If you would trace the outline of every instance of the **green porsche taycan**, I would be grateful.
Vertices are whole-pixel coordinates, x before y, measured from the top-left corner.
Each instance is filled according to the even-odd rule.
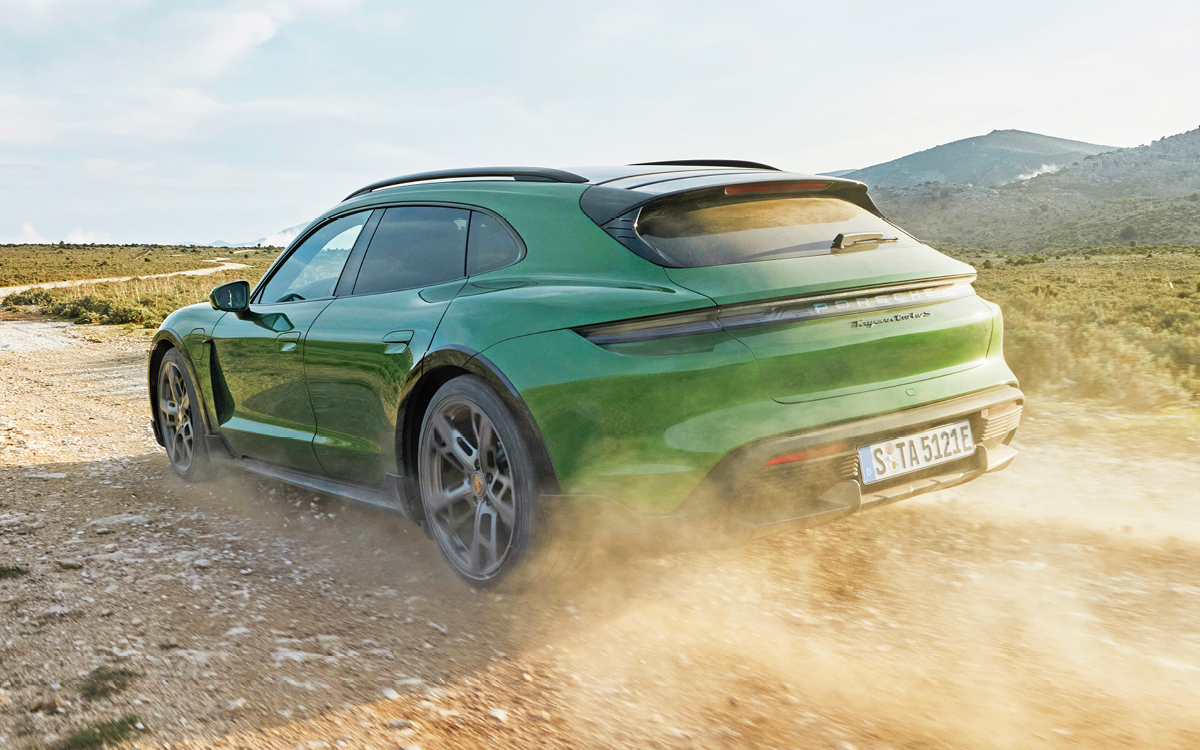
[[[149,392],[155,433],[180,478],[200,481],[220,463],[398,511],[422,526],[457,573],[474,585],[533,581],[571,567],[597,534],[647,536],[665,543],[737,540],[810,525],[970,480],[1009,465],[1024,398],[1002,355],[1001,311],[973,293],[973,267],[945,256],[884,219],[861,182],[783,172],[761,164],[732,161],[686,161],[567,171],[536,168],[467,169],[413,175],[377,182],[354,193],[306,227],[254,287],[238,281],[214,289],[209,303],[176,310],[156,333],[149,359]]]

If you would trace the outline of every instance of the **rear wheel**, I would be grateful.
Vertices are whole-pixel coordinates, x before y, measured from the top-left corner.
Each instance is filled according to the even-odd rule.
[[[182,356],[178,350],[172,349],[164,355],[159,367],[157,386],[157,410],[156,417],[172,470],[185,481],[193,482],[202,481],[209,478],[212,472],[211,462],[204,440],[205,431],[194,384]]]
[[[436,392],[424,416],[419,447],[418,474],[426,523],[443,556],[459,576],[476,586],[491,587],[502,583],[515,588],[570,570],[576,557],[553,537],[537,494],[542,481],[514,416],[487,384],[473,376],[461,376],[446,383]]]

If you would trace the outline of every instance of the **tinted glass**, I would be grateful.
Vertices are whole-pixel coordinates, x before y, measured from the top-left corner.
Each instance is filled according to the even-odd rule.
[[[834,239],[840,234],[876,233],[899,244],[914,243],[911,238],[886,221],[857,205],[832,197],[808,196],[745,200],[685,197],[647,206],[640,214],[636,226],[638,235],[669,264],[685,267],[710,266],[793,257],[831,254]]]
[[[469,210],[441,207],[395,207],[386,210],[372,238],[356,281],[353,294],[366,294],[427,286],[464,277],[467,238],[470,215]]]
[[[352,248],[371,212],[367,211],[343,217],[321,227],[289,255],[264,288],[260,301],[265,304],[330,297]]]
[[[490,215],[479,212],[472,212],[467,255],[467,275],[474,275],[506,266],[515,262],[520,258],[521,250],[516,241],[501,221]]]

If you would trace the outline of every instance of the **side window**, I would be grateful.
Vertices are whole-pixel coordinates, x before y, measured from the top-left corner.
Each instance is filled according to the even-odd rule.
[[[288,256],[267,283],[258,300],[264,304],[269,304],[330,297],[351,251],[371,212],[363,211],[333,221],[318,229]]]
[[[474,275],[506,266],[520,260],[521,248],[508,229],[498,220],[492,216],[473,210],[471,217],[471,222],[467,253],[467,275]]]
[[[464,277],[467,237],[470,214],[469,210],[444,207],[412,206],[390,208],[386,210],[372,238],[357,277],[353,293],[357,295],[423,287]]]

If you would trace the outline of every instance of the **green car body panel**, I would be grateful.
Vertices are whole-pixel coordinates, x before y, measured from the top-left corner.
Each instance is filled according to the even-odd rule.
[[[346,201],[313,222],[312,227],[352,211],[407,204],[485,208],[506,220],[525,245],[522,259],[505,267],[427,288],[271,305],[252,304],[249,314],[222,313],[205,304],[183,308],[165,319],[156,345],[183,347],[195,371],[209,428],[236,455],[323,473],[341,481],[381,487],[390,475],[404,475],[404,402],[442,363],[468,361],[494,372],[525,408],[552,464],[558,494],[605,498],[643,515],[679,514],[726,456],[758,442],[925,407],[972,394],[1017,385],[1003,357],[1001,310],[972,294],[893,305],[884,312],[784,320],[737,329],[604,343],[580,335],[579,328],[753,303],[923,282],[968,284],[974,269],[916,241],[854,252],[690,268],[658,265],[632,252],[579,207],[590,183],[483,181],[424,182],[377,190]]]

